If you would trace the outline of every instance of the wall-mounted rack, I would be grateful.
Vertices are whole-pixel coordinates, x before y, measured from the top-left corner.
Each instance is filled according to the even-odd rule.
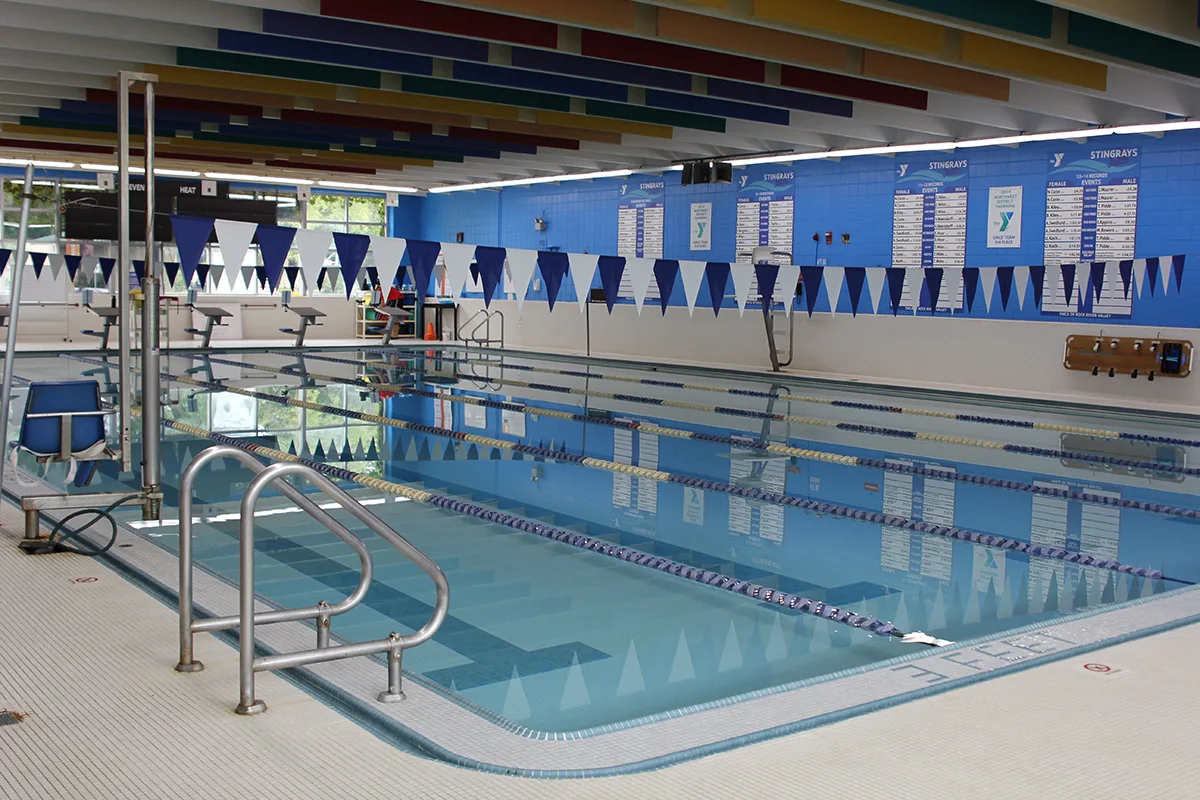
[[[1063,361],[1065,369],[1090,372],[1097,376],[1129,376],[1136,379],[1143,377],[1151,381],[1159,377],[1176,378],[1187,377],[1191,372],[1193,344],[1189,341],[1144,337],[1120,337],[1101,335],[1072,335],[1067,337]]]

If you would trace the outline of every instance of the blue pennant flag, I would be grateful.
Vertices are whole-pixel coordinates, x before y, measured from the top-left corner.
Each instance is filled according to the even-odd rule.
[[[348,298],[354,289],[357,278],[370,245],[370,237],[366,235],[335,232],[333,236],[335,245],[338,255],[341,273],[345,284],[345,290]]]
[[[1029,267],[1031,280],[1033,287],[1035,307],[1040,309],[1043,297],[1045,273],[1046,269],[1044,265],[1035,265]]]
[[[64,257],[69,279],[74,282],[81,266],[82,256],[76,255],[68,255]],[[3,262],[7,260],[7,251],[0,251],[0,276],[3,272]]]
[[[1160,269],[1160,259],[1157,257],[1146,258],[1146,278],[1150,296],[1154,296],[1156,290]]]
[[[378,271],[376,267],[366,267],[365,269],[367,276],[368,286],[373,288],[380,286],[380,281]]]
[[[296,228],[268,226],[260,224],[257,229],[257,237],[269,287],[272,292],[276,290],[289,252],[296,232]],[[339,258],[341,253],[339,248]]]
[[[679,264],[678,260],[657,259],[653,268],[656,281],[659,291],[659,297],[662,313],[664,317],[676,279],[679,274]]]
[[[963,269],[963,283],[965,307],[968,312],[972,311],[976,298],[979,285],[979,268],[973,268],[969,267]]]
[[[371,461],[375,461],[379,459],[378,451],[377,451],[375,438],[373,438],[370,443],[369,447],[366,454],[366,460]]]
[[[944,276],[944,268],[927,268],[925,271],[925,284],[928,290],[931,312],[936,314],[939,299]],[[952,298],[952,305],[956,298]],[[1009,277],[1011,285],[1011,272]]]
[[[190,284],[192,276],[213,231],[214,219],[175,215],[171,215],[171,221],[178,253],[186,282]]]
[[[890,300],[894,316],[898,315],[898,310],[900,305],[903,292],[905,277],[905,268],[892,268],[886,269],[886,275]]]
[[[545,285],[550,312],[552,311],[565,276],[569,268],[568,253],[552,251],[539,251],[537,261]]]
[[[294,291],[296,291],[298,277],[300,273],[300,267],[285,267],[285,273],[288,279],[290,288]]]
[[[266,267],[260,266],[256,266],[254,269],[254,275],[260,289],[266,287],[268,279]]]
[[[202,291],[207,284],[211,267],[207,264],[197,264],[197,274],[199,278],[199,284]]]
[[[501,247],[477,246],[475,252],[476,263],[472,268],[477,270],[482,286],[485,302],[485,306],[489,306],[502,275],[507,251]]]
[[[1090,276],[1094,299],[1099,302],[1103,286],[1106,269],[1106,262],[1092,262],[1090,266]]]
[[[1123,286],[1125,300],[1129,298],[1133,272],[1133,260],[1123,260],[1119,262],[1119,270]]]
[[[626,261],[624,257],[618,256],[600,256],[597,268],[601,278],[601,284],[608,310],[611,315],[614,304],[618,297],[620,284],[625,267]]]
[[[809,318],[813,315],[814,310],[822,282],[824,268],[819,266],[801,266],[801,272],[804,302]],[[856,304],[857,300],[852,296],[852,302]],[[861,281],[858,289],[861,291]]]
[[[166,288],[168,288],[174,284],[177,278],[179,271],[181,265],[177,262],[164,262],[164,271],[167,278]]]
[[[858,306],[859,306],[866,277],[866,268],[860,267],[851,267],[845,269],[844,274],[850,297],[852,316],[856,316]]]
[[[1172,257],[1172,265],[1177,291],[1181,291],[1182,281],[1186,259],[1186,255],[1176,255]]]
[[[754,266],[759,294],[764,308],[769,309],[773,303],[775,286],[777,282],[779,269],[778,265],[763,263]]]
[[[133,260],[132,263],[134,273],[139,282],[144,280],[145,276],[145,264],[144,260]]]
[[[1070,306],[1074,289],[1076,276],[1077,264],[1062,264],[1060,268],[1065,296],[1065,303]]]
[[[0,276],[2,276],[4,271],[7,266],[11,253],[11,251],[7,249],[0,249]]]
[[[472,262],[469,266],[469,273],[471,277],[471,286],[478,286],[479,284],[480,274],[478,266],[476,262]]]
[[[441,251],[441,243],[410,239],[407,242],[406,254],[409,259],[413,275],[414,286],[419,298],[423,302],[428,292],[431,278],[437,257]]]
[[[1014,275],[1014,267],[1001,267],[997,269],[997,277],[1002,309],[1006,310],[1012,291]]]
[[[35,278],[40,279],[43,268],[47,258],[47,253],[30,253],[29,256],[32,261]]]
[[[714,316],[718,316],[722,306],[726,289],[731,272],[730,264],[723,262],[707,262],[705,271],[712,307],[714,311]]]
[[[100,258],[99,263],[104,283],[107,286],[111,278],[116,262],[115,258]]]
[[[327,270],[323,267],[318,274],[317,281],[316,281],[318,289],[322,289],[325,279]]]

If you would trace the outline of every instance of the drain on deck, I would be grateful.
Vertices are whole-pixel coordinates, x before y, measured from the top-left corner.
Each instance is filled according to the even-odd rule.
[[[4,709],[0,709],[0,726],[11,725],[17,724],[25,720],[28,715],[21,712],[8,710]]]

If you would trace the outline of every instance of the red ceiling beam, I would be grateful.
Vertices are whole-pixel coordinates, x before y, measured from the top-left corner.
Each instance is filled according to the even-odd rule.
[[[928,110],[928,93],[921,90],[854,77],[793,66],[783,65],[781,73],[781,85],[786,87],[921,110]]]
[[[574,150],[580,150],[580,141],[564,138],[504,132],[488,129],[482,129],[458,127],[450,127],[448,131],[449,136],[468,139],[516,144],[523,144],[535,146]]]
[[[155,97],[156,107],[166,110],[186,111],[255,117],[262,117],[263,110],[262,106],[167,96],[159,94]],[[103,89],[87,89],[86,101],[116,105],[118,100],[117,92]],[[130,103],[132,107],[141,107],[143,103],[143,94],[130,92]]]
[[[345,115],[333,113],[298,109],[282,109],[280,117],[284,120],[325,124],[354,128],[377,128],[405,133],[433,134],[433,125],[428,123],[405,121],[387,118]]]
[[[325,16],[445,33],[535,47],[554,49],[558,46],[558,28],[556,24],[501,14],[416,0],[321,0],[320,13]],[[602,0],[581,0],[585,2],[597,2]]]
[[[758,83],[765,82],[765,61],[707,50],[585,29],[581,37],[581,55],[629,63]]]
[[[23,149],[41,150],[61,152],[73,152],[103,154],[115,154],[115,147],[72,143],[29,140],[0,136],[0,147],[7,147]]]
[[[300,159],[295,160],[281,159],[270,159],[265,162],[265,166],[284,168],[321,170],[334,173],[350,173],[366,175],[377,175],[377,170],[370,168],[348,166],[344,164],[327,164]],[[401,167],[394,168],[398,171]]]

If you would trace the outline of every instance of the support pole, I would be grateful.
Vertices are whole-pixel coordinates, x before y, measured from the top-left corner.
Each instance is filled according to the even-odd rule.
[[[145,197],[146,209],[144,268],[141,288],[143,293],[141,358],[142,362],[142,487],[144,494],[143,519],[156,521],[160,515],[160,501],[154,497],[161,492],[160,467],[161,406],[160,371],[160,323],[159,312],[160,284],[154,250],[155,196],[154,162],[155,100],[154,81],[146,80],[144,88],[144,161],[146,180]],[[128,266],[123,277],[128,281]]]
[[[131,321],[129,272],[131,268],[129,191],[130,187],[130,136],[129,93],[134,74],[121,70],[118,74],[118,120],[118,259],[117,263],[119,318],[118,343],[118,365],[120,377],[119,416],[120,442],[120,470],[129,473],[132,469],[131,420],[132,416],[130,346]]]
[[[6,337],[4,359],[2,395],[0,399],[0,436],[7,438],[10,412],[13,371],[20,307],[22,280],[25,270],[28,225],[31,201],[33,194],[33,166],[30,162],[25,169],[15,262],[10,267],[13,276],[10,303],[10,314]],[[0,457],[0,487],[3,487],[4,468],[6,459]]]

